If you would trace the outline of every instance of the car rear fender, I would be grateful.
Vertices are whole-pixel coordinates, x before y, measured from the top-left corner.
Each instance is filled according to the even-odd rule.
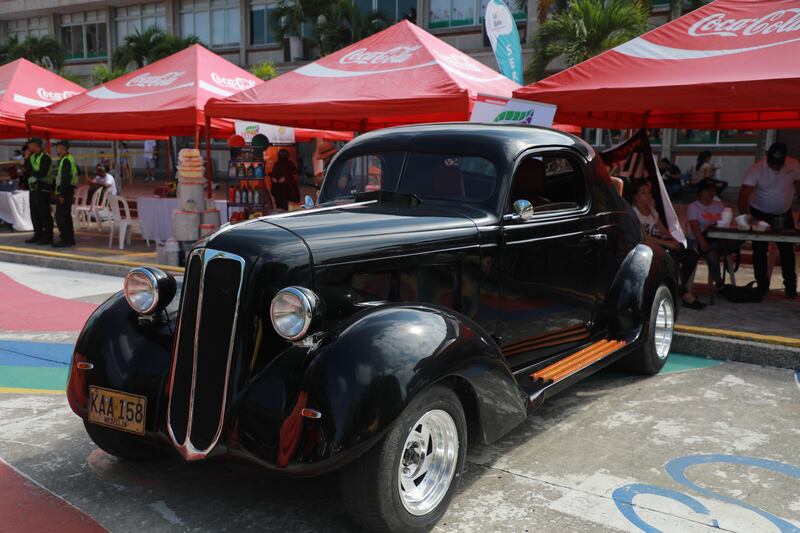
[[[638,338],[641,333],[643,325],[648,319],[650,312],[650,304],[658,286],[664,284],[669,288],[673,295],[677,295],[677,272],[672,258],[661,248],[656,249],[644,244],[639,244],[631,250],[623,261],[606,298],[610,320],[609,331],[611,338],[631,341]]]

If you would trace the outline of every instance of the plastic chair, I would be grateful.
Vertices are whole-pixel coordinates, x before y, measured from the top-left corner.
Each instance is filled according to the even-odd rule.
[[[124,248],[126,242],[129,247],[131,244],[133,219],[131,218],[129,205],[124,197],[113,195],[109,195],[108,202],[111,214],[110,218],[109,247],[112,247],[115,230],[115,227],[118,228],[118,242],[120,251]],[[122,210],[119,209],[122,205]]]
[[[109,198],[111,196],[109,188],[101,187],[93,196],[93,200],[97,197],[97,202],[92,204],[87,214],[87,223],[90,225],[93,219],[99,233],[102,229],[103,223],[109,222],[111,218],[111,210]]]
[[[73,226],[77,228],[81,227],[81,218],[79,212],[87,206],[89,186],[83,185],[76,189],[74,200],[71,211],[71,216],[73,220]]]
[[[84,201],[83,205],[75,205],[73,208],[73,219],[77,218],[75,228],[90,227],[90,214],[100,202],[102,193],[103,192],[102,188],[99,188],[93,192],[88,202]],[[87,187],[86,193],[88,197],[88,185]]]

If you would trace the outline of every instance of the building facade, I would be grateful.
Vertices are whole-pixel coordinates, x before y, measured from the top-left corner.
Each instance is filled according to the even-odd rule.
[[[279,72],[290,70],[314,58],[315,52],[299,39],[282,42],[272,23],[272,12],[278,7],[278,0],[163,0],[148,2],[117,0],[106,1],[72,0],[0,0],[0,43],[14,35],[21,40],[28,36],[53,35],[62,42],[66,51],[66,70],[88,79],[96,64],[110,65],[114,50],[123,43],[126,36],[151,26],[182,36],[195,35],[212,50],[234,63],[246,67],[265,61],[274,63]],[[394,21],[410,18],[423,28],[487,65],[496,68],[495,60],[483,29],[483,15],[488,0],[351,0],[363,11],[380,10]],[[723,168],[727,165],[732,175],[740,175],[763,150],[766,142],[774,138],[785,139],[795,153],[800,151],[800,134],[790,131],[776,133],[753,130],[711,131],[685,130],[665,131],[659,134],[669,138],[662,144],[660,137],[654,139],[656,147],[677,158],[679,165],[687,168],[697,153],[706,149],[714,152]],[[505,0],[511,8],[523,41],[528,42],[538,28],[538,0],[528,0],[522,8],[513,0]],[[651,24],[656,26],[668,21],[669,0],[651,0],[652,11]],[[600,147],[612,143],[620,132],[585,130],[585,138]],[[529,61],[529,47],[524,47],[524,63]],[[555,62],[550,67],[554,71],[564,66]],[[305,35],[311,35],[309,27],[302,30]]]

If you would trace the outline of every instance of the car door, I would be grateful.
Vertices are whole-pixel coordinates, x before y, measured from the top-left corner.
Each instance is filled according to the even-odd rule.
[[[501,233],[501,292],[497,330],[502,350],[513,369],[523,368],[561,352],[568,351],[589,340],[597,299],[598,246],[602,245],[604,235],[598,231],[587,188],[585,163],[580,156],[568,150],[537,151],[520,159],[514,174]],[[512,203],[521,198],[534,204],[534,214],[527,220],[513,214]]]

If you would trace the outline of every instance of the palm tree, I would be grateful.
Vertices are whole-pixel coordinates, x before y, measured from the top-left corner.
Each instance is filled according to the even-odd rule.
[[[201,40],[196,36],[193,35],[182,38],[172,34],[164,34],[154,45],[150,50],[147,56],[148,63],[154,62],[169,56],[182,50],[194,44],[202,44]]]
[[[35,36],[27,36],[21,43],[15,36],[9,39],[0,49],[0,57],[3,63],[21,58],[24,58],[41,66],[54,71],[59,71],[63,65],[65,55],[63,46],[60,41],[49,35],[39,37]]]
[[[365,13],[358,9],[351,0],[336,0],[326,11],[316,25],[316,32],[321,54],[326,55],[359,41],[389,26],[391,22],[388,16],[379,11]]]
[[[122,69],[126,69],[131,63],[135,64],[137,68],[142,68],[148,60],[152,50],[160,41],[164,36],[164,32],[156,26],[152,26],[142,31],[137,29],[135,33],[126,36],[124,40],[124,44],[115,51],[112,62],[115,68]]]
[[[574,65],[621,44],[645,32],[648,28],[648,19],[649,11],[644,0],[572,0],[565,10],[557,13],[541,25],[534,39],[534,56],[528,68],[530,74],[537,80],[542,78],[549,63],[557,57],[564,56],[569,66]]]
[[[287,37],[299,37],[304,23],[316,24],[319,16],[324,14],[328,7],[330,1],[324,0],[279,0],[274,10],[271,10],[270,19],[270,23],[279,36],[281,40]]]

